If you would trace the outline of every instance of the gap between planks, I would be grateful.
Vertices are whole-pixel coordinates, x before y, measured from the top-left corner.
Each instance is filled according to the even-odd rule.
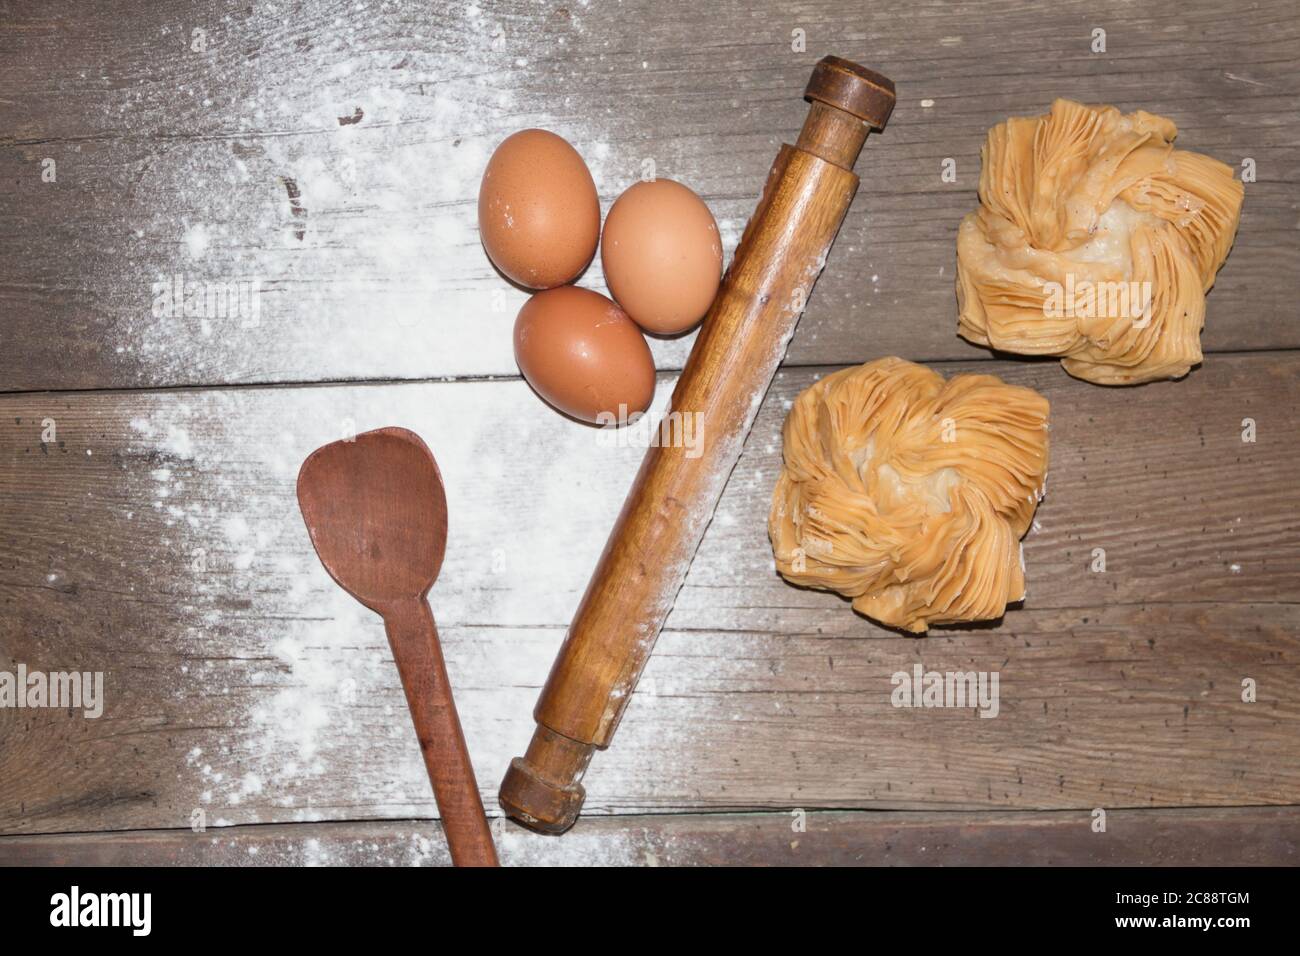
[[[191,383],[167,383],[156,385],[78,387],[74,388],[0,389],[0,399],[46,395],[58,398],[116,394],[183,393],[348,387],[359,386],[372,387],[469,383],[506,383],[524,381],[521,374],[471,374],[396,378],[392,377],[332,378],[313,380],[288,379],[275,381]],[[974,347],[971,357],[918,357],[898,356],[917,364],[934,367],[963,366],[978,362],[1019,363],[1034,365],[1060,365],[1057,357],[1015,355]],[[1285,356],[1300,354],[1300,348],[1264,346],[1259,348],[1241,347],[1203,351],[1203,361],[1192,368],[1190,375],[1195,375],[1210,357],[1231,359],[1255,356]],[[811,371],[826,374],[863,363],[826,363],[802,361],[782,361],[777,371]],[[679,376],[683,368],[679,366],[656,367],[657,380]],[[1142,386],[1114,386],[1119,389]]]

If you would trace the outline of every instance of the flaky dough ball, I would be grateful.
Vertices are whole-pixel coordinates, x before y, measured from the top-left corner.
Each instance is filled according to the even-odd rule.
[[[1056,100],[1046,116],[1010,118],[989,131],[983,151],[978,210],[964,217],[958,237],[959,334],[972,342],[1012,353],[1059,356],[1069,374],[1095,383],[1117,385],[1180,377],[1202,359],[1199,336],[1204,322],[1205,297],[1232,244],[1240,217],[1243,189],[1227,165],[1203,155],[1172,148],[1177,129],[1171,120],[1143,111],[1122,115],[1116,108]]]
[[[1048,453],[1048,400],[1030,389],[1007,385],[993,375],[960,374],[947,381],[930,369],[894,357],[838,371],[806,389],[796,400],[784,424],[784,467],[774,490],[768,527],[778,570],[790,583],[837,592],[853,599],[854,610],[890,626],[923,633],[932,624],[994,619],[1024,595],[1024,571],[1020,546],[1045,487]]]

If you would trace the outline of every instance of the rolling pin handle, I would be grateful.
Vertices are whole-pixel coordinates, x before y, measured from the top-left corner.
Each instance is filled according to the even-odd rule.
[[[895,105],[896,93],[894,83],[883,75],[840,57],[826,56],[818,62],[805,89],[805,99],[814,103],[821,103],[853,115],[877,131],[883,130]]]
[[[558,835],[569,829],[576,820],[585,799],[585,791],[580,782],[595,750],[595,745],[571,739],[538,724],[524,757],[513,759],[500,787],[499,803],[508,816],[539,832]]]
[[[796,143],[797,147],[839,167],[852,171],[870,129],[883,130],[896,100],[894,85],[887,77],[861,66],[834,56],[827,56],[817,63],[803,95],[811,106]]]

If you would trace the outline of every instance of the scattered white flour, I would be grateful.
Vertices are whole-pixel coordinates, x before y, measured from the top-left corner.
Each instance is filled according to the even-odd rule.
[[[200,259],[206,254],[210,241],[207,225],[201,224],[196,224],[185,229],[183,240],[187,253],[191,258]]]
[[[201,808],[211,827],[357,816],[424,817],[436,812],[381,620],[335,586],[314,556],[294,498],[294,479],[305,455],[323,443],[380,425],[406,424],[429,440],[447,483],[451,518],[447,560],[431,596],[469,744],[489,810],[502,770],[532,734],[532,707],[644,449],[603,445],[596,432],[555,415],[517,377],[509,330],[525,295],[497,278],[478,241],[476,202],[479,179],[494,146],[514,127],[547,127],[571,140],[591,167],[605,210],[653,158],[659,175],[692,185],[710,202],[728,261],[740,238],[754,197],[726,195],[733,169],[714,155],[640,155],[645,117],[624,109],[589,111],[552,95],[547,78],[557,59],[577,54],[590,10],[571,3],[562,29],[540,16],[500,18],[484,3],[447,15],[405,49],[373,43],[347,23],[304,46],[302,31],[284,28],[258,38],[259,69],[221,69],[241,41],[237,25],[213,41],[226,48],[165,99],[143,77],[127,98],[143,130],[179,107],[201,128],[211,100],[230,127],[180,140],[131,171],[133,221],[123,225],[124,246],[104,249],[93,274],[129,316],[111,350],[142,386],[365,378],[508,377],[512,380],[413,385],[148,392],[128,400],[130,433],[120,517],[124,541],[154,540],[168,573],[139,569],[125,590],[171,610],[166,633],[144,635],[175,655],[169,686],[188,718],[174,733],[179,782],[167,805],[181,827]],[[613,751],[599,756],[588,781],[590,814],[628,810],[629,793],[650,806],[680,806],[697,797],[691,757],[714,744],[697,732],[719,700],[715,685],[764,669],[763,655],[700,655],[689,632],[721,614],[754,614],[688,596],[666,654],[652,659]],[[503,835],[503,855],[520,859],[637,861],[640,845],[569,835],[561,852],[511,826]],[[158,298],[176,285],[257,289],[258,315],[187,312]],[[761,527],[741,528],[743,510],[720,512],[720,526],[755,536],[757,564],[770,559]],[[680,366],[695,339],[651,342],[660,367]],[[709,567],[710,584],[733,585],[753,570],[732,560]],[[598,256],[580,284],[604,290]],[[324,840],[308,852],[328,863],[336,853]],[[761,496],[770,482],[751,477],[748,488]],[[656,707],[653,731],[635,716]],[[657,400],[665,403],[673,382],[661,381]],[[431,853],[412,840],[411,860]]]
[[[404,47],[371,42],[365,27],[343,20],[333,34],[308,42],[292,28],[257,36],[258,69],[222,69],[220,55],[173,94],[181,103],[150,103],[159,116],[208,100],[217,103],[231,128],[179,142],[140,166],[133,184],[131,273],[122,275],[120,249],[96,250],[100,280],[126,305],[114,349],[141,385],[339,379],[516,375],[510,332],[525,295],[497,276],[478,241],[477,189],[491,151],[510,132],[530,125],[548,128],[572,141],[590,167],[605,208],[654,161],[656,175],[684,181],[711,203],[729,257],[751,210],[750,199],[710,194],[726,187],[730,167],[714,154],[660,147],[661,155],[643,156],[643,117],[634,110],[584,108],[555,94],[551,73],[582,38],[587,11],[571,3],[562,16],[504,17],[485,4],[446,13]],[[660,367],[680,367],[694,339],[651,342]],[[579,284],[605,291],[598,255]],[[127,99],[159,97],[142,79]],[[152,113],[137,120],[142,127],[160,120]],[[225,47],[242,42],[234,26]]]
[[[523,752],[532,731],[531,709],[644,449],[609,445],[600,432],[557,416],[518,381],[424,384],[143,393],[129,405],[131,443],[122,454],[140,463],[129,496],[155,502],[147,517],[127,499],[121,517],[190,569],[188,576],[168,574],[166,601],[179,615],[169,639],[178,649],[171,686],[200,730],[176,735],[190,777],[181,786],[181,817],[203,807],[210,825],[332,819],[364,812],[391,817],[424,817],[437,813],[381,620],[332,583],[313,552],[293,494],[298,465],[312,449],[337,438],[390,423],[410,427],[430,441],[447,486],[451,519],[447,558],[431,597],[466,734],[488,807],[508,759]],[[719,696],[689,689],[720,677],[695,663],[684,683],[671,656],[652,661],[621,734],[628,746],[603,754],[589,784],[591,814],[624,807],[627,793],[680,806],[697,788],[682,757],[707,744],[697,733]],[[517,451],[522,442],[548,451],[530,458],[528,487],[520,488]],[[738,674],[763,667],[760,659],[745,655],[726,667]],[[719,613],[700,601],[687,602],[685,627],[695,615]],[[718,575],[733,580],[747,571],[719,561]],[[652,725],[635,717],[646,706],[661,711]],[[666,404],[673,381],[662,381],[658,407]],[[722,524],[735,528],[738,513],[723,513]],[[686,632],[668,640],[690,643]]]
[[[301,828],[260,828],[255,831],[236,830],[199,839],[185,848],[194,854],[186,863],[199,863],[231,859],[231,851],[241,852],[259,866],[446,866],[451,860],[443,835],[437,825],[401,822],[350,824],[346,833],[322,828],[304,839]],[[531,833],[499,817],[492,822],[493,839],[503,866],[653,866],[697,862],[698,847],[658,827],[646,827],[635,821],[584,820],[561,839]]]

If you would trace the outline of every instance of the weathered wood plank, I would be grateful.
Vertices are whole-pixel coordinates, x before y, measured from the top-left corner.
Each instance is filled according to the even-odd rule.
[[[1044,391],[1054,406],[1049,494],[1027,539],[1028,601],[994,626],[944,629],[921,641],[883,630],[852,614],[838,597],[790,588],[774,576],[764,525],[785,406],[818,370],[785,370],[768,399],[613,748],[597,757],[588,779],[590,813],[689,808],[1076,808],[1299,803],[1300,531],[1295,521],[1300,453],[1300,355],[1217,356],[1184,382],[1108,391],[1069,379],[1054,363],[976,363],[942,370],[987,369]],[[404,424],[426,437],[447,481],[451,520],[448,557],[432,596],[479,780],[489,798],[506,763],[527,741],[536,694],[641,454],[640,449],[602,447],[610,436],[557,417],[518,381],[7,396],[0,398],[0,668],[106,671],[109,703],[100,720],[46,710],[0,710],[0,832],[183,827],[198,808],[215,824],[433,815],[434,810],[380,622],[337,590],[315,560],[293,500],[293,476],[306,452],[352,427]],[[913,666],[1000,672],[1001,715],[988,721],[967,712],[892,708],[890,675]],[[1258,682],[1258,703],[1241,702],[1242,679]],[[1106,573],[1088,570],[1097,547],[1107,550]],[[1244,417],[1256,419],[1258,441],[1242,443]],[[58,430],[53,443],[40,442],[45,418]]]
[[[1105,834],[1093,832],[1090,812],[1013,812],[953,813],[812,811],[803,816],[797,833],[794,814],[673,814],[649,816],[585,817],[563,838],[541,836],[499,819],[493,830],[505,866],[713,866],[726,865],[825,866],[1053,866],[1290,866],[1300,861],[1300,808],[1116,810],[1107,814]],[[232,827],[198,833],[183,830],[0,837],[0,865],[51,866],[413,866],[446,865],[450,863],[437,822],[389,821]]]
[[[920,360],[988,358],[955,337],[954,232],[973,202],[983,133],[1007,115],[1042,112],[1057,94],[1162,112],[1178,121],[1184,144],[1237,166],[1247,156],[1257,163],[1236,248],[1209,300],[1207,350],[1300,347],[1291,307],[1300,295],[1300,235],[1296,231],[1300,28],[1289,0],[1228,7],[1212,0],[1128,2],[805,4],[795,11],[740,2],[699,4],[668,17],[650,1],[545,8],[519,2],[483,5],[486,12],[321,0],[217,12],[206,2],[113,0],[84,7],[15,3],[0,30],[0,223],[0,390],[500,375],[514,375],[509,329],[523,296],[497,278],[479,247],[474,207],[478,178],[494,143],[519,127],[544,124],[573,139],[591,162],[605,206],[653,159],[659,174],[684,180],[708,198],[732,249],[780,141],[793,137],[805,110],[798,96],[812,63],[828,50],[868,62],[896,79],[901,100],[886,133],[866,147],[863,187],[789,354],[792,364],[845,364],[892,352]],[[154,314],[154,282],[178,275],[188,284],[260,282],[258,322]],[[690,339],[654,344],[661,368],[680,368]],[[1090,53],[1091,29],[1107,30],[1107,53]],[[958,163],[955,184],[939,178],[946,157]],[[807,52],[791,52],[793,30],[806,31]],[[292,179],[305,215],[296,216],[285,182]],[[47,158],[56,162],[57,183],[40,179]],[[195,29],[205,31],[205,51],[193,51]],[[583,282],[601,287],[598,263]]]

